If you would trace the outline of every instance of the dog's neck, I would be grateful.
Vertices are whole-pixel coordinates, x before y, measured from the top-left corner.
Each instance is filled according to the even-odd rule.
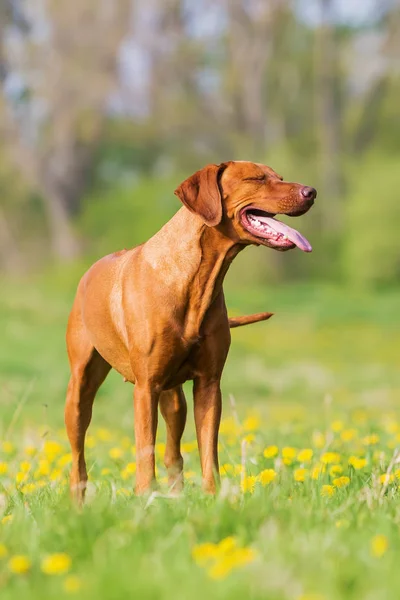
[[[191,213],[188,209],[182,207],[163,228],[144,244],[143,249],[144,256],[157,273],[163,273],[163,285],[167,285],[177,304],[177,309],[185,311],[185,337],[194,337],[198,336],[206,312],[213,301],[221,291],[224,278],[231,263],[235,257],[244,247],[224,234],[219,228],[206,226],[200,217]],[[196,281],[196,286],[187,284]]]

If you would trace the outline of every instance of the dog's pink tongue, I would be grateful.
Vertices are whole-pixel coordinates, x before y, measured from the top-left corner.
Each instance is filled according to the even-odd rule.
[[[308,240],[303,236],[296,230],[290,227],[284,223],[275,219],[271,217],[258,216],[257,218],[262,222],[266,224],[277,232],[281,233],[282,235],[286,235],[288,239],[294,243],[300,249],[305,252],[312,252],[312,247]]]

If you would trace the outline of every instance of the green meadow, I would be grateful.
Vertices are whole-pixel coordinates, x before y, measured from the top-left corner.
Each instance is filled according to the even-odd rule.
[[[398,350],[400,346],[399,290],[366,293],[333,286],[277,285],[262,287],[238,286],[240,263],[227,280],[227,300],[231,315],[269,309],[276,314],[270,321],[232,331],[232,345],[223,380],[224,408],[220,439],[221,489],[215,499],[201,493],[199,464],[194,432],[190,385],[186,385],[189,410],[183,448],[185,463],[185,493],[179,498],[170,496],[163,467],[164,425],[160,419],[156,451],[159,491],[148,498],[136,498],[132,492],[136,469],[133,430],[132,387],[113,371],[99,392],[88,437],[89,486],[86,506],[79,513],[70,502],[67,485],[70,453],[63,427],[63,407],[68,371],[64,340],[65,325],[78,277],[84,266],[59,273],[55,270],[23,282],[3,280],[0,307],[1,348],[0,545],[0,591],[3,600],[61,598],[246,598],[280,600],[381,600],[395,597],[400,584],[399,488],[400,468],[397,451],[400,441]]]

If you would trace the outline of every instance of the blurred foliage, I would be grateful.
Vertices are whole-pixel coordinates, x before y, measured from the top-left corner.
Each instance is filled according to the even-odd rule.
[[[30,10],[18,0],[7,0],[1,12],[0,42],[0,270],[22,274],[53,261],[87,259],[144,241],[177,210],[179,203],[172,193],[178,183],[193,171],[208,163],[242,158],[268,163],[288,180],[300,181],[318,188],[318,200],[312,211],[294,224],[311,240],[315,252],[309,257],[297,252],[284,254],[252,249],[237,258],[247,282],[318,279],[369,287],[395,284],[400,277],[400,249],[395,236],[400,224],[397,191],[400,125],[398,118],[400,35],[400,1],[372,2],[361,11],[353,0],[345,6],[336,0],[278,0],[273,2],[204,0],[191,4],[178,0],[129,3],[122,0],[114,11],[98,11],[93,0],[83,0],[78,12],[52,2],[47,6],[34,2]],[[100,53],[97,42],[108,28],[111,32]],[[85,38],[88,18],[91,23],[91,38]],[[52,54],[56,62],[46,60]]]

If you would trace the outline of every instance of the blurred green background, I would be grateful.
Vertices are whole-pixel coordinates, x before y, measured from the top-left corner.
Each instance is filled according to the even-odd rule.
[[[234,392],[240,401],[272,405],[276,401],[311,406],[336,395],[350,405],[393,403],[400,387],[398,371],[400,276],[400,217],[399,186],[400,0],[197,0],[137,0],[61,2],[54,0],[1,0],[0,7],[0,323],[2,342],[0,352],[1,404],[7,429],[18,405],[22,414],[41,422],[47,409],[60,424],[68,370],[64,344],[65,323],[79,276],[99,256],[147,240],[180,206],[172,190],[189,174],[208,163],[239,158],[268,163],[285,178],[318,188],[316,207],[295,224],[312,242],[314,253],[282,253],[251,247],[238,257],[226,279],[230,312],[271,310],[278,313],[270,322],[234,332],[232,353],[225,378],[225,394]],[[99,394],[114,399],[106,417],[118,421],[122,405],[131,419],[130,395],[113,374]]]

